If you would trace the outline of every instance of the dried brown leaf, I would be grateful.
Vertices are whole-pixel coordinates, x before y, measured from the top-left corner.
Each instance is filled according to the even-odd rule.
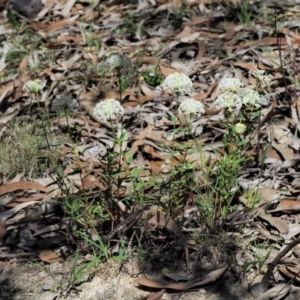
[[[197,54],[196,61],[201,61],[204,56],[206,51],[206,47],[203,41],[197,41],[198,47],[198,52]]]
[[[236,31],[235,30],[236,24],[232,22],[226,22],[226,29],[227,29],[225,34],[224,37],[227,40],[231,40],[234,36]]]
[[[181,73],[177,70],[172,68],[165,67],[161,64],[159,65],[160,69],[160,70],[163,75],[163,76],[167,77],[168,75],[176,73]]]
[[[210,19],[210,17],[204,17],[200,16],[192,15],[191,21],[185,24],[186,25],[191,26],[200,25],[206,23],[208,23]]]
[[[61,263],[63,262],[62,258],[57,255],[56,253],[51,250],[47,249],[48,250],[43,250],[39,252],[39,258],[43,261],[47,263],[54,263],[56,262]]]
[[[276,228],[280,233],[284,234],[288,233],[289,229],[287,222],[287,221],[280,218],[273,217],[270,215],[265,213],[264,209],[260,208],[256,208],[255,211],[259,213],[259,217],[266,221],[272,226]]]
[[[203,278],[199,280],[196,281],[196,280],[188,282],[173,283],[165,280],[158,277],[153,277],[150,279],[142,278],[135,280],[135,282],[141,285],[153,288],[166,289],[179,290],[184,291],[182,290],[187,290],[195,287],[204,285],[212,282],[216,280],[224,274],[228,267],[228,265],[223,266],[225,267],[215,270],[209,273]]]
[[[291,269],[286,266],[282,266],[277,269],[283,274],[290,279],[294,279],[295,277],[295,272],[292,271],[297,271],[298,270],[295,270]],[[299,271],[299,269],[298,272],[296,272],[296,275]],[[299,279],[298,280],[299,282]]]
[[[6,229],[6,224],[5,220],[1,219],[0,220],[0,247],[3,244],[4,238],[6,234],[7,230]]]
[[[46,192],[46,193],[49,192],[49,189],[40,184],[36,182],[12,182],[14,183],[9,183],[5,184],[0,187],[0,196],[8,193],[13,192],[20,190],[36,190]]]
[[[240,67],[248,71],[255,71],[257,68],[257,66],[251,63],[244,62],[242,61],[237,61],[239,62],[234,62],[233,65],[239,67]]]
[[[192,28],[186,25],[182,32],[181,32],[175,37],[177,38],[183,43],[192,43],[196,40],[197,40],[200,35],[200,32],[194,32]]]
[[[165,292],[165,290],[163,290],[161,291],[156,293],[152,293],[144,300],[162,300],[163,295]]]
[[[283,212],[295,212],[300,211],[300,203],[299,201],[295,201],[287,199],[281,199],[279,203],[275,209],[267,211],[270,213],[282,211]]]
[[[288,285],[284,283],[279,283],[281,284],[278,284],[264,293],[255,299],[258,300],[266,300],[275,299],[277,300],[284,299],[285,296],[289,293],[290,289],[290,285]]]

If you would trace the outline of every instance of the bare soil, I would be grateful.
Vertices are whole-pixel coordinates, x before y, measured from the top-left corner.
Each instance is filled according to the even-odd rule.
[[[47,266],[46,268],[39,263],[35,263],[27,261],[10,260],[0,262],[0,300],[52,300],[56,299],[63,300],[82,300],[143,300],[150,299],[151,294],[157,291],[140,287],[134,283],[135,276],[128,273],[129,265],[123,267],[125,271],[119,272],[120,266],[115,262],[104,263],[99,266],[91,278],[88,273],[86,278],[87,282],[84,282],[77,287],[78,290],[74,290],[66,294],[67,288],[67,278],[70,278],[72,261],[70,260],[62,264],[56,263]],[[247,290],[246,284],[243,284],[228,270],[221,279],[211,285],[190,291],[181,292],[165,291],[160,299],[167,300],[227,300],[252,299]],[[51,270],[51,275],[45,269]],[[62,290],[59,289],[61,284]]]

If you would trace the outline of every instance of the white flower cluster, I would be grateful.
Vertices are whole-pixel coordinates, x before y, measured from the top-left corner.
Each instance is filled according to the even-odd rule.
[[[252,90],[247,88],[245,88],[240,91],[240,96],[242,99],[242,103],[247,106],[254,106],[258,108],[261,106],[260,96],[258,92]]]
[[[218,96],[218,97],[216,100],[215,104],[218,110],[224,108],[229,109],[227,110],[232,111],[233,108],[237,108],[241,107],[242,103],[242,100],[240,96],[229,91],[227,91]]]
[[[52,104],[51,109],[57,113],[59,113],[65,110],[67,110],[72,113],[74,113],[78,110],[79,106],[79,104],[76,99],[75,99],[70,96],[66,95],[64,96],[58,96],[53,100]]]
[[[222,79],[219,85],[219,89],[221,93],[216,100],[215,104],[218,109],[227,108],[230,112],[235,108],[239,108],[243,105],[248,106],[254,106],[258,108],[261,106],[260,96],[257,92],[247,88],[243,88],[243,84],[238,79],[234,78],[226,78]]]
[[[235,78],[225,78],[221,80],[219,84],[219,89],[221,93],[230,92],[236,94],[238,94],[243,86],[244,86],[242,82],[239,80]]]
[[[36,80],[29,81],[24,84],[23,89],[24,90],[30,93],[36,94],[40,92],[42,87],[43,81],[39,79],[34,79]]]
[[[161,86],[163,90],[169,93],[174,93],[178,95],[182,95],[186,94],[190,95],[193,91],[193,84],[190,78],[186,75],[182,73],[174,73],[167,76]]]
[[[261,87],[269,86],[271,82],[272,78],[272,75],[267,75],[265,74],[265,70],[261,70],[257,69],[257,70],[248,72],[252,75],[252,76],[256,78],[257,81]]]
[[[179,113],[184,115],[187,117],[196,118],[200,116],[205,113],[205,111],[202,103],[191,98],[184,100],[180,105],[178,109]]]
[[[119,101],[112,99],[107,99],[97,104],[93,110],[93,114],[97,117],[106,121],[116,120],[124,114],[124,109],[121,105]]]

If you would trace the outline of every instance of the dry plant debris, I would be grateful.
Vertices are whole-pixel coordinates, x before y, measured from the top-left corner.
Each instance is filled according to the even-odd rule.
[[[0,164],[1,168],[0,205],[0,258],[23,257],[38,258],[47,263],[60,262],[76,248],[85,254],[92,252],[103,260],[115,255],[121,260],[142,250],[141,269],[148,277],[136,279],[138,284],[158,289],[184,290],[207,284],[221,278],[225,272],[259,274],[270,264],[269,271],[253,293],[259,299],[299,299],[300,247],[297,243],[300,231],[299,210],[299,151],[300,147],[299,128],[299,24],[300,6],[287,1],[229,1],[192,0],[86,1],[44,1],[44,7],[35,19],[27,19],[12,11],[1,11],[0,110]],[[23,130],[16,131],[15,124],[21,124]]]

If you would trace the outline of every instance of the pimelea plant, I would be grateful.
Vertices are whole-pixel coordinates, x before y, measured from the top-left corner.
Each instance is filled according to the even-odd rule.
[[[230,92],[235,94],[239,94],[240,91],[243,86],[244,86],[242,82],[239,80],[235,78],[225,78],[221,80],[219,84],[219,90],[221,93]]]
[[[192,98],[189,98],[185,100],[180,104],[178,109],[179,115],[183,115],[187,123],[189,134],[192,134],[191,127],[191,122],[196,119],[203,115],[206,112],[202,103]],[[201,125],[197,130],[197,135],[201,135],[203,128]]]
[[[120,102],[114,99],[107,99],[97,104],[93,110],[93,113],[96,117],[101,119],[105,121],[112,121],[117,120],[121,117],[122,117],[124,113],[124,109],[121,105]]]
[[[182,73],[174,73],[167,76],[161,85],[162,89],[167,92],[170,93],[174,93],[178,96],[187,94],[188,95],[192,94],[193,90],[193,84],[190,78],[186,75]]]
[[[202,103],[191,98],[188,98],[181,103],[178,109],[179,113],[184,115],[189,118],[194,119],[199,117],[205,113],[204,107]]]
[[[43,81],[39,79],[34,79],[36,80],[31,80],[25,83],[23,87],[23,91],[24,90],[30,93],[37,94],[41,91],[43,83]]]
[[[248,88],[244,88],[242,82],[235,78],[226,78],[221,80],[219,86],[219,90],[221,93],[217,98],[215,104],[218,109],[222,109],[224,108],[231,112],[235,109],[239,109],[243,106],[253,108],[251,107],[259,108],[261,105],[261,98],[258,92]],[[261,84],[265,84],[271,80],[269,76],[258,75],[262,72],[257,72],[257,81]]]
[[[269,86],[272,80],[273,77],[274,76],[265,74],[265,70],[261,70],[257,69],[254,71],[250,71],[249,74],[256,78],[257,84],[257,88],[260,87],[265,87]]]
[[[249,140],[246,135],[253,127],[253,116],[257,116],[257,111],[261,106],[261,95],[255,90],[244,87],[244,84],[236,78],[223,78],[219,84],[219,89],[220,93],[215,102],[215,106],[219,109],[223,109],[225,114],[224,127],[224,135],[222,139],[224,146],[224,152],[219,156],[214,169],[208,171],[207,178],[213,177],[218,178],[217,183],[213,188],[212,197],[216,197],[215,208],[219,206],[222,218],[226,219],[228,211],[231,209],[231,205],[235,190],[237,188],[236,179],[246,160],[251,160],[252,157],[244,156],[249,146]],[[261,86],[270,84],[271,77],[259,71],[249,73],[256,78],[257,82],[256,89]]]
[[[248,107],[253,107],[260,108],[261,104],[261,100],[260,102],[261,97],[258,92],[255,91],[247,88],[244,88],[243,90],[242,88],[239,94],[242,100],[242,104]]]
[[[222,109],[224,108],[231,112],[232,110],[236,108],[240,108],[242,105],[242,98],[238,95],[230,91],[225,91],[225,92],[218,96],[217,100],[216,98],[215,104],[218,109]]]

